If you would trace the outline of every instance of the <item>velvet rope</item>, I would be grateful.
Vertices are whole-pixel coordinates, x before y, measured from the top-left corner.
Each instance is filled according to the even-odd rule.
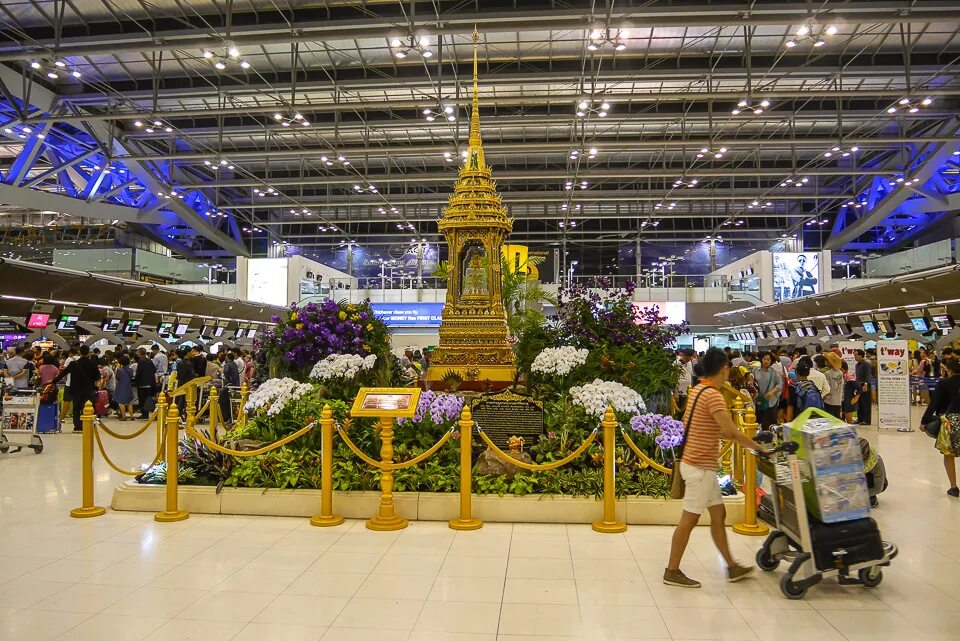
[[[535,471],[550,470],[558,468],[572,461],[581,455],[595,439],[599,428],[595,428],[583,443],[573,452],[563,459],[545,464],[531,464],[514,458],[496,446],[477,424],[477,429],[482,439],[487,445],[499,458],[512,465],[528,470]]]
[[[98,422],[95,422],[93,429],[95,440],[102,457],[107,464],[118,473],[128,476],[137,476],[143,473],[143,470],[135,470],[131,471],[123,469],[114,464],[107,455],[100,436],[97,426]],[[149,467],[156,465],[162,457],[164,440],[161,438],[161,444],[154,458]]]
[[[272,451],[281,447],[304,435],[315,427],[317,423],[314,421],[298,431],[283,438],[271,444],[254,450],[246,451],[242,451],[226,448],[212,441],[197,431],[193,428],[186,429],[186,433],[189,437],[199,441],[211,449],[226,454],[239,457],[252,457]]]
[[[346,434],[346,430],[343,427],[337,426],[338,431],[345,444],[362,460],[369,465],[383,471],[392,471],[410,468],[424,461],[437,452],[452,436],[455,426],[440,438],[438,442],[420,454],[410,460],[399,463],[385,464],[381,461],[374,460],[359,449]]]
[[[110,436],[116,439],[123,440],[129,440],[137,437],[144,433],[153,423],[156,418],[156,412],[153,412],[146,424],[135,432],[130,434],[122,434],[115,432],[106,426],[103,422],[98,419],[96,421],[99,425],[100,429],[102,430]]]
[[[672,474],[672,469],[665,466],[655,461],[639,448],[625,430],[621,428],[621,432],[625,441],[629,447],[645,465],[666,474]]]

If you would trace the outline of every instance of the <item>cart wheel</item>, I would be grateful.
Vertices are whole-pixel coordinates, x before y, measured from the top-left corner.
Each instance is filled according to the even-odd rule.
[[[779,567],[780,561],[772,556],[770,550],[767,546],[763,546],[757,551],[755,559],[758,567],[763,571],[770,572],[775,570]]]
[[[44,447],[43,443],[40,437],[35,436],[32,440],[30,447],[34,452],[35,454],[39,454],[43,451]]]
[[[9,451],[8,439],[4,435],[0,434],[0,453],[7,454]]]
[[[861,569],[858,573],[858,577],[860,581],[865,587],[872,588],[877,586],[881,583],[883,576],[882,569],[878,566],[873,566],[873,567]]]
[[[792,580],[792,576],[788,574],[781,577],[780,586],[782,592],[788,599],[802,599],[807,591],[807,587]]]

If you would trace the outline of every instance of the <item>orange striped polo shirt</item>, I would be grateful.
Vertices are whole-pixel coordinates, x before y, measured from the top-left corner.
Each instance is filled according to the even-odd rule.
[[[717,470],[721,437],[720,427],[713,415],[719,411],[728,411],[722,393],[715,386],[708,382],[702,382],[689,392],[683,420],[685,425],[689,424],[689,430],[681,461],[690,465],[704,469]],[[692,406],[699,395],[695,408]],[[690,411],[694,413],[691,421]]]

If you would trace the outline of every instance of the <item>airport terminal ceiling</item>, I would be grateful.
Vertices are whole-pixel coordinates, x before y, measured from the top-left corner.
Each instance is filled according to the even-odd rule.
[[[480,32],[480,107],[484,150],[514,221],[511,241],[543,250],[562,248],[599,268],[639,249],[644,265],[672,255],[704,258],[712,245],[723,263],[758,249],[777,247],[863,252],[901,248],[954,220],[957,206],[960,5],[942,1],[757,2],[639,1],[407,2],[335,0],[287,3],[78,0],[51,3],[6,1],[0,11],[0,204],[0,252],[13,252],[28,227],[68,244],[95,224],[97,243],[111,243],[111,230],[140,235],[190,258],[324,253],[350,243],[379,248],[440,240],[435,224],[456,180],[469,124],[473,29]]]

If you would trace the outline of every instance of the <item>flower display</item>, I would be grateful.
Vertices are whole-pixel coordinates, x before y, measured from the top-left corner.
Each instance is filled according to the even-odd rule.
[[[266,381],[249,396],[245,408],[249,412],[255,412],[265,409],[268,416],[276,416],[292,401],[299,399],[312,391],[314,386],[306,383],[302,383],[290,378],[273,378]]]
[[[590,352],[586,349],[580,349],[570,346],[563,346],[559,347],[546,348],[537,355],[531,366],[531,371],[540,374],[550,374],[558,376],[564,376],[568,374],[576,367],[585,364]]]
[[[647,411],[643,400],[638,392],[618,382],[596,379],[592,382],[570,388],[569,393],[572,400],[575,404],[583,407],[588,415],[601,418],[604,414],[608,406],[612,406],[616,412],[633,415]]]
[[[353,380],[359,372],[373,369],[378,357],[374,354],[363,356],[356,354],[332,354],[315,364],[310,373],[310,378],[323,381],[338,378]]]
[[[677,447],[683,440],[684,426],[682,422],[661,414],[646,413],[633,417],[630,422],[630,427],[636,432],[647,435],[653,438],[656,445],[661,449],[671,449]]]
[[[464,398],[455,394],[442,393],[438,394],[429,390],[421,393],[412,423],[422,423],[427,417],[435,424],[439,425],[459,418],[464,406]],[[403,424],[407,419],[399,418],[396,423]]]
[[[262,352],[268,363],[273,376],[286,375],[305,380],[318,362],[331,355],[357,355],[364,357],[373,354],[380,357],[379,361],[385,363],[390,350],[388,332],[384,323],[376,318],[368,302],[359,304],[341,303],[327,300],[322,302],[312,302],[302,307],[292,304],[288,314],[273,317],[276,326],[265,334],[255,345]]]

